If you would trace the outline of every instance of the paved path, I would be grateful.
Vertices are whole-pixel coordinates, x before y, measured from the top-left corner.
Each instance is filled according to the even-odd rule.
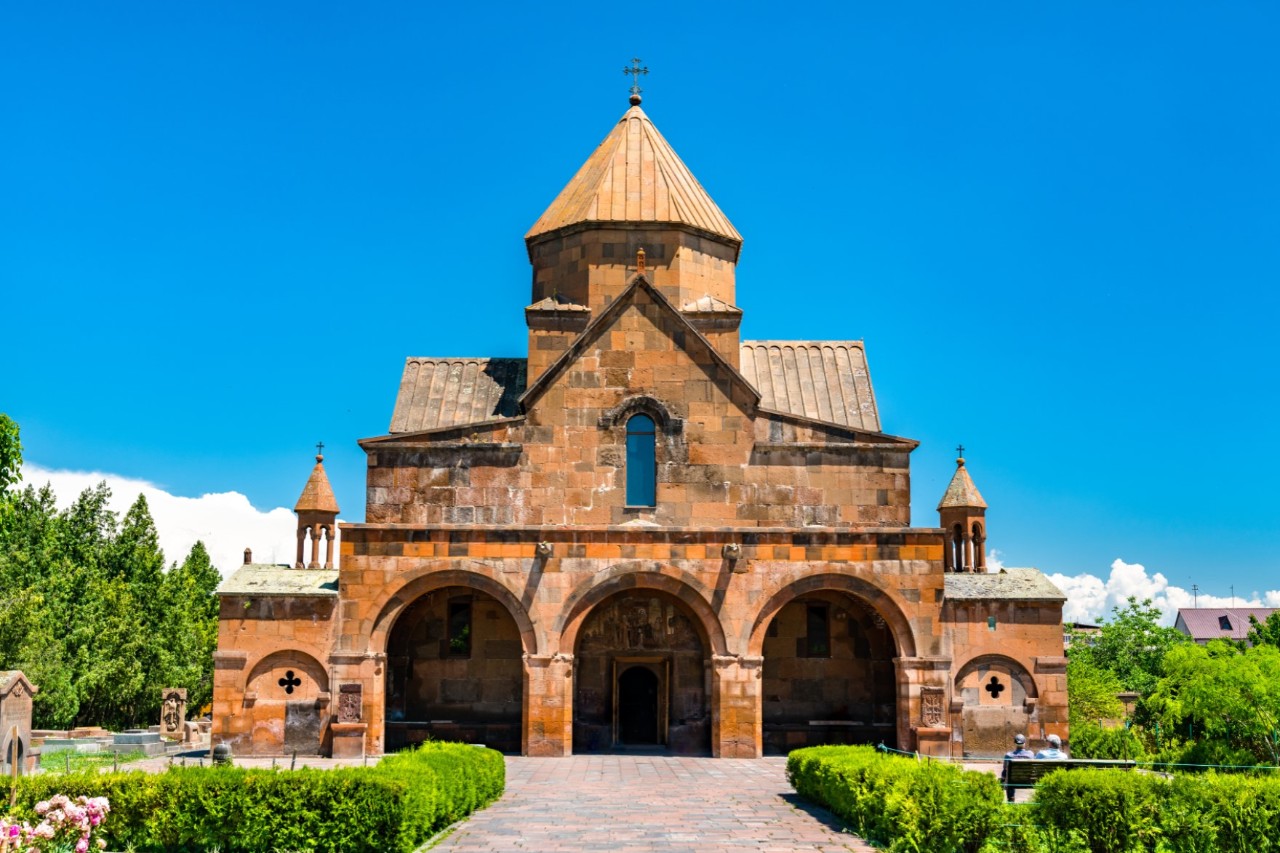
[[[799,851],[870,853],[873,848],[842,830],[836,818],[798,798],[785,779],[785,757],[746,760],[625,755],[593,755],[557,759],[507,757],[507,791],[498,802],[472,816],[433,849],[439,853],[478,853],[584,851],[619,853],[789,853]]]

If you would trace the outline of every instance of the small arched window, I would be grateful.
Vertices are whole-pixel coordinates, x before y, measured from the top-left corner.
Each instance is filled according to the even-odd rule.
[[[627,421],[626,432],[627,449],[626,462],[626,505],[631,506],[651,507],[656,505],[656,444],[655,421],[645,414],[636,414]]]

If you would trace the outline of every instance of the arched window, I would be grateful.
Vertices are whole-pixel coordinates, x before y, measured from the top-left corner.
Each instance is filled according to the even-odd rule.
[[[631,506],[646,506],[651,507],[656,505],[656,446],[655,421],[645,414],[636,414],[627,421],[626,432],[627,447],[626,464],[626,505]]]

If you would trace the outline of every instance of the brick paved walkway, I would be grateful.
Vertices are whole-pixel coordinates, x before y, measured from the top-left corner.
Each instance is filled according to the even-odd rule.
[[[451,853],[502,853],[506,851],[609,851],[613,853],[790,853],[800,851],[869,853],[874,849],[842,829],[834,816],[799,799],[785,779],[785,757],[744,760],[632,755],[596,755],[558,759],[507,757],[507,789],[502,799],[460,825],[433,850]]]

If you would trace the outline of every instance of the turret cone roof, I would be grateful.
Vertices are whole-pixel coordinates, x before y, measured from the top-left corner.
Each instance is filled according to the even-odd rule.
[[[340,511],[332,488],[326,474],[323,464],[323,456],[317,454],[316,463],[304,488],[294,508],[295,512],[323,512],[336,514]]]
[[[937,508],[940,511],[946,508],[963,508],[986,509],[987,505],[976,487],[967,471],[964,458],[957,458],[957,469]]]
[[[738,245],[743,239],[638,105],[632,106],[527,233],[526,240],[564,228],[585,223],[662,223],[688,226]]]

